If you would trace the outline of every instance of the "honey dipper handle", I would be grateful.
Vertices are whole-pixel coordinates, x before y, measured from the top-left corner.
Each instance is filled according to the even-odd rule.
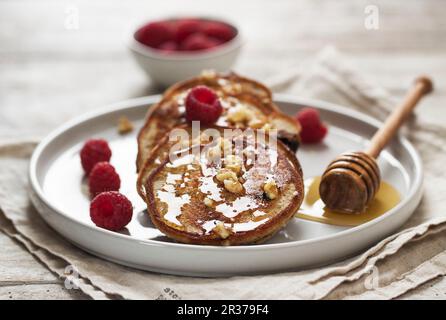
[[[428,77],[422,76],[416,79],[415,85],[407,94],[401,105],[400,105],[389,115],[384,124],[375,134],[372,138],[371,143],[367,150],[364,151],[373,158],[377,158],[382,150],[386,145],[394,136],[400,127],[405,121],[422,97],[432,91],[433,87],[432,81]]]

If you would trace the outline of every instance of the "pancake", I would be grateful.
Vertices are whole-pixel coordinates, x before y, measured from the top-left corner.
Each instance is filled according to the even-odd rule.
[[[299,144],[300,126],[295,120],[284,114],[280,110],[273,102],[270,90],[263,85],[253,80],[242,77],[234,73],[222,74],[208,71],[195,78],[181,82],[167,89],[161,100],[150,108],[146,117],[146,121],[138,135],[137,171],[139,172],[155,146],[172,128],[186,122],[184,101],[190,89],[199,85],[206,85],[218,94],[223,108],[223,113],[215,125],[229,127],[244,128],[248,127],[259,128],[266,126],[276,128],[280,137],[295,152]]]
[[[226,127],[214,126],[202,128],[201,132],[194,137],[191,128],[188,124],[173,128],[157,145],[141,170],[138,180],[138,191],[146,201],[149,215],[154,225],[170,238],[183,243],[210,245],[239,245],[263,242],[282,228],[294,215],[300,206],[304,195],[302,171],[295,154],[273,135],[261,130],[249,131],[240,131],[229,137],[224,134]]]

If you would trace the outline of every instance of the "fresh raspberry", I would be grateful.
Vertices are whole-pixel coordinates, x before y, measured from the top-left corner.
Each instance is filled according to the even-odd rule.
[[[193,34],[198,33],[199,33],[201,29],[202,23],[200,20],[191,18],[190,19],[186,19],[178,20],[176,26],[175,40],[180,44],[181,43],[188,37]]]
[[[178,50],[178,46],[176,42],[174,41],[168,41],[164,42],[156,48],[158,49],[167,52],[171,52],[176,51]]]
[[[224,23],[212,21],[213,22],[208,22],[204,24],[203,29],[203,33],[210,37],[216,38],[221,40],[224,42],[228,41],[234,38],[235,37],[235,33],[234,29]]]
[[[96,163],[104,161],[107,162],[110,160],[112,153],[108,145],[107,141],[100,139],[89,139],[84,145],[80,152],[81,163],[84,170],[87,175],[88,175]]]
[[[216,93],[209,88],[205,86],[195,86],[187,95],[185,104],[186,108],[186,119],[189,121],[194,121],[194,120],[203,122],[205,124],[210,124],[216,122],[220,116],[223,110],[220,102]]]
[[[208,36],[207,39],[211,45],[210,49],[211,48],[212,48],[219,45],[223,44],[225,41],[222,40],[217,38]]]
[[[156,48],[163,43],[167,41],[174,40],[175,35],[175,31],[173,25],[166,21],[162,21],[158,22],[153,22],[146,25],[141,28],[137,32],[135,36],[136,40],[148,46]]]
[[[206,35],[199,33],[195,33],[186,38],[181,44],[180,48],[183,50],[188,51],[193,51],[209,49],[219,44],[215,39],[206,36]]]
[[[121,181],[119,176],[112,165],[107,162],[99,162],[94,166],[89,175],[89,186],[90,194],[93,198],[100,193],[106,191],[119,191]]]
[[[118,192],[114,191],[109,191],[98,194],[93,200],[90,205],[90,216],[92,221],[99,227],[114,231],[122,230],[131,220],[133,212],[132,204],[125,196]]]
[[[304,108],[296,114],[295,118],[298,120],[301,125],[302,129],[300,135],[302,142],[308,144],[321,142],[326,135],[328,130],[326,126],[321,122],[320,118],[319,113],[316,109],[312,108]]]

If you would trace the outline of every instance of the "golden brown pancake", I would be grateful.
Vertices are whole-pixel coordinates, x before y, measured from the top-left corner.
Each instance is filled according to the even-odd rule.
[[[188,124],[174,128],[170,133],[172,137],[182,129],[191,137],[180,141],[165,136],[150,155],[140,173],[138,181],[138,191],[147,202],[148,212],[154,225],[169,237],[183,243],[211,245],[238,245],[262,242],[271,237],[291,219],[300,206],[304,195],[302,172],[299,163],[294,154],[280,141],[262,130],[254,131],[260,134],[254,137],[245,132],[227,138],[223,133],[225,128],[216,126],[201,128],[207,130],[199,136],[194,137]],[[210,133],[219,134],[221,138],[216,138]]]
[[[167,89],[161,100],[150,108],[146,117],[146,121],[138,136],[137,172],[139,172],[154,147],[172,128],[185,122],[185,110],[184,101],[190,89],[199,85],[206,85],[218,94],[223,107],[223,113],[215,125],[242,128],[248,127],[259,128],[265,126],[273,127],[278,129],[279,135],[294,151],[299,143],[300,126],[295,120],[284,114],[280,110],[273,102],[270,90],[263,85],[253,80],[242,77],[234,73],[222,74],[211,72],[204,72],[198,77],[178,83]]]

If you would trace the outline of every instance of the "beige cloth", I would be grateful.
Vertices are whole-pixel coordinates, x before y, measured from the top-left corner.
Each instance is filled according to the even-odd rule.
[[[413,118],[408,135],[421,153],[425,167],[425,194],[421,204],[402,231],[385,239],[359,256],[337,264],[317,269],[259,276],[210,279],[170,276],[135,270],[102,260],[84,252],[70,244],[46,225],[31,205],[27,195],[27,169],[29,157],[34,147],[34,142],[4,144],[0,146],[0,228],[7,234],[20,242],[52,271],[64,278],[68,277],[68,288],[74,282],[83,292],[96,299],[124,298],[129,299],[306,299],[338,298],[349,299],[362,298],[383,299],[396,298],[413,289],[446,273],[446,219],[441,209],[446,193],[446,183],[441,167],[446,162],[445,128],[422,125]],[[354,108],[382,119],[394,104],[384,90],[366,80],[350,69],[334,49],[326,49],[312,61],[279,76],[269,82],[275,91],[289,92],[301,96],[318,98]],[[78,282],[66,266],[73,265],[79,274]]]

